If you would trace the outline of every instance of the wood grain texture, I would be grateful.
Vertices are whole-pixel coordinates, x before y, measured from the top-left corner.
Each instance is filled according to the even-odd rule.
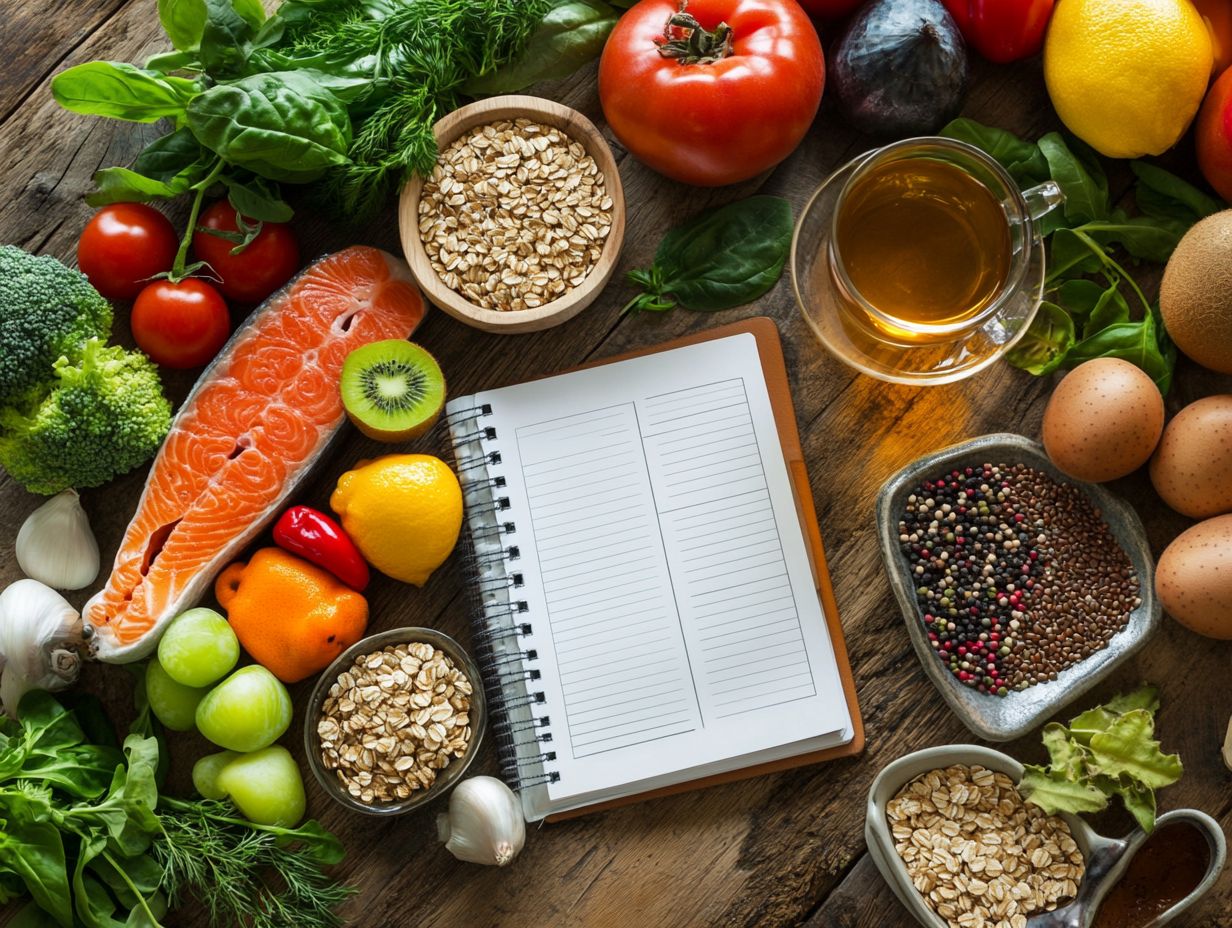
[[[826,175],[875,142],[847,129],[827,101],[802,146],[778,169],[759,179],[719,191],[687,188],[653,173],[628,156],[603,124],[591,69],[536,90],[578,110],[599,125],[613,149],[625,190],[628,236],[613,281],[587,310],[560,328],[509,338],[476,331],[436,311],[416,336],[440,360],[454,395],[514,382],[760,313],[774,317],[782,333],[803,444],[869,739],[860,757],[660,800],[532,830],[524,854],[508,869],[485,869],[457,862],[437,846],[433,806],[393,821],[375,821],[345,812],[308,783],[310,811],[341,836],[351,852],[338,873],[360,889],[345,911],[349,923],[361,926],[501,928],[667,926],[911,928],[911,918],[893,898],[863,851],[864,794],[881,765],[920,746],[972,740],[942,703],[919,669],[884,576],[873,531],[873,500],[882,480],[917,455],[989,430],[1036,434],[1051,384],[1001,364],[963,383],[926,389],[889,385],[852,373],[820,349],[797,311],[785,279],[755,306],[711,314],[673,313],[622,318],[619,309],[632,295],[622,272],[649,263],[665,229],[703,209],[759,192],[786,196],[797,210]],[[0,125],[0,239],[72,261],[77,234],[90,211],[81,200],[97,167],[126,163],[158,131],[60,113],[46,88],[48,71],[94,57],[133,61],[163,48],[151,0],[63,3],[58,14],[10,0],[0,43],[5,62],[28,61],[34,47],[42,67],[5,73],[0,98],[16,108]],[[1162,808],[1196,805],[1232,826],[1232,779],[1217,757],[1232,699],[1226,682],[1232,644],[1202,640],[1169,621],[1150,645],[1089,699],[1093,703],[1145,678],[1163,685],[1159,727],[1166,749],[1180,751],[1188,767],[1183,781],[1160,794]],[[1036,61],[1009,67],[979,66],[964,114],[1033,137],[1057,127]],[[428,624],[469,642],[458,568],[451,562],[420,591],[377,576],[369,590],[374,629]],[[352,228],[302,210],[296,221],[306,259],[359,241],[400,252],[394,203],[380,217]],[[112,558],[145,479],[141,471],[82,495],[108,564]],[[337,477],[359,459],[388,451],[351,430],[322,463],[298,501],[324,508]],[[1189,522],[1163,507],[1142,471],[1111,486],[1133,502],[1146,523],[1156,553]],[[0,585],[20,577],[11,550],[18,525],[40,501],[0,476]],[[1232,927],[1232,873],[1225,873],[1210,897],[1173,925],[1183,928]],[[1182,360],[1168,409],[1211,392],[1232,392],[1232,378],[1211,375]],[[90,667],[85,685],[103,695],[120,720],[128,710],[128,676],[115,668]],[[196,735],[173,736],[172,789],[187,790],[190,762],[211,749]],[[1037,735],[1003,747],[1026,762],[1043,759]],[[308,682],[292,688],[299,710],[286,743],[296,752]],[[192,375],[165,377],[172,399],[183,399]],[[204,927],[202,913],[186,905],[174,924]],[[1100,823],[1110,834],[1128,830],[1129,821],[1118,813]],[[1130,181],[1122,164],[1113,173],[1113,189],[1123,195]],[[473,771],[494,773],[495,761],[486,747]],[[129,344],[126,310],[120,308],[116,336]],[[413,450],[440,451],[440,435],[413,444]]]

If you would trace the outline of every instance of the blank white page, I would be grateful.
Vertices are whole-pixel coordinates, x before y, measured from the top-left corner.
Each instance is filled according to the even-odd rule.
[[[477,395],[473,400],[490,406],[504,489],[517,530],[519,593],[534,633],[525,643],[534,652],[545,703],[535,711],[550,718],[553,758],[545,767],[560,777],[546,788],[552,812],[850,740],[851,725],[753,335],[742,334]]]

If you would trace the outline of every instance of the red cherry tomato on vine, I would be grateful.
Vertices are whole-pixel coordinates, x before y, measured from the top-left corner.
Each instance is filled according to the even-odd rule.
[[[231,253],[238,243],[230,238],[196,230],[192,243],[196,257],[208,263],[221,279],[219,287],[226,296],[241,302],[259,303],[287,282],[300,266],[298,245],[294,234],[285,223],[264,222],[255,238],[237,254]],[[202,215],[197,227],[226,233],[230,236],[241,235],[235,210],[227,200],[221,200],[210,206]],[[245,224],[253,224],[252,220],[245,219]]]
[[[722,186],[751,178],[779,163],[797,147],[816,114],[824,86],[824,57],[814,26],[795,0],[691,0],[684,11],[679,0],[642,0],[622,16],[605,44],[599,71],[599,91],[605,117],[622,144],[647,165],[676,180],[700,186]]]
[[[1041,50],[1046,29],[1053,12],[1055,0],[941,0],[954,18],[964,38],[984,57],[993,62],[1004,63],[1032,56]]]
[[[79,268],[102,295],[112,299],[130,299],[136,296],[154,275],[168,271],[172,265],[180,242],[171,223],[163,213],[145,204],[123,202],[109,205],[98,211],[85,226],[78,240],[77,256]]]
[[[799,4],[807,13],[820,19],[835,19],[845,16],[861,5],[864,0],[799,0]]]
[[[210,283],[198,278],[188,278],[177,282],[159,280],[147,285],[136,298],[131,315],[131,327],[136,344],[160,366],[180,369],[198,367],[210,361],[227,341],[230,331],[230,318],[225,300]]]

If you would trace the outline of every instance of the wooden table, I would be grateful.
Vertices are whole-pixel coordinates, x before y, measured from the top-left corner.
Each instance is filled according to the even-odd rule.
[[[1005,429],[1035,435],[1051,383],[1001,365],[960,384],[926,389],[893,386],[853,373],[821,350],[799,315],[786,278],[756,306],[714,314],[619,315],[631,293],[618,277],[593,307],[560,328],[522,337],[488,336],[435,312],[415,336],[440,359],[454,395],[515,381],[763,312],[777,320],[785,344],[797,413],[864,717],[868,747],[856,758],[659,800],[532,831],[520,860],[506,871],[461,864],[437,846],[433,808],[388,822],[357,817],[334,806],[310,783],[310,811],[340,835],[350,850],[340,874],[361,889],[345,913],[355,925],[532,928],[543,926],[854,926],[896,928],[915,924],[888,891],[866,854],[862,834],[866,790],[883,764],[923,746],[972,740],[923,676],[886,582],[873,531],[873,499],[883,479],[916,456],[973,435]],[[0,240],[72,261],[76,238],[90,212],[81,199],[96,168],[127,162],[158,130],[66,114],[50,98],[48,78],[65,66],[96,58],[136,61],[164,47],[152,0],[8,0],[0,33]],[[1086,701],[1092,703],[1144,678],[1163,686],[1159,726],[1166,749],[1180,751],[1188,768],[1180,784],[1161,793],[1162,809],[1194,805],[1232,824],[1232,779],[1217,756],[1232,704],[1228,675],[1232,645],[1202,640],[1168,620],[1148,647]],[[627,155],[613,139],[628,202],[628,232],[620,269],[647,265],[664,230],[698,210],[761,191],[788,197],[798,210],[827,173],[874,143],[846,128],[828,100],[801,148],[767,178],[722,190],[688,189],[658,176]],[[978,66],[965,114],[1034,137],[1057,126],[1036,60],[1012,67]],[[410,624],[437,626],[468,641],[458,570],[448,566],[421,591],[380,578],[371,589],[373,630]],[[143,485],[143,471],[82,495],[108,564]],[[357,241],[399,251],[392,206],[378,221],[350,230],[302,213],[296,220],[307,258]],[[1141,472],[1113,486],[1136,504],[1158,553],[1187,523],[1162,505]],[[0,583],[20,577],[11,549],[18,525],[40,501],[0,477]],[[323,506],[335,479],[357,459],[387,451],[352,432],[320,466],[302,502]],[[1227,872],[1199,908],[1173,924],[1205,928],[1232,925],[1232,872]],[[592,68],[540,92],[578,108],[602,126]],[[1232,386],[1183,360],[1168,409]],[[86,685],[106,691],[122,711],[128,676],[113,668],[90,668]],[[198,736],[173,738],[175,782],[183,786],[191,761],[208,748]],[[1037,734],[1006,747],[1025,760],[1042,759]],[[167,376],[168,390],[179,401],[191,384],[188,376]],[[284,741],[297,751],[302,710]],[[1106,824],[1114,835],[1130,827],[1119,813]],[[1124,194],[1129,182],[1124,170],[1113,173],[1114,189]],[[126,311],[118,312],[117,337],[127,340]],[[487,748],[476,769],[495,769]],[[178,923],[204,924],[186,908]],[[301,705],[308,684],[293,689]]]

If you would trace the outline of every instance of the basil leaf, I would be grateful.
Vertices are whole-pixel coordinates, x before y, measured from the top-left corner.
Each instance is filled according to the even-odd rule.
[[[1065,194],[1064,214],[1071,223],[1077,224],[1105,218],[1110,210],[1108,181],[1095,155],[1076,140],[1072,148],[1059,133],[1053,132],[1042,137],[1038,143],[1053,180],[1060,186]]]
[[[1170,388],[1174,365],[1174,357],[1170,358],[1159,341],[1157,323],[1153,314],[1148,314],[1143,320],[1135,322],[1121,322],[1107,327],[1080,341],[1069,350],[1064,362],[1066,367],[1071,368],[1089,360],[1102,357],[1117,357],[1135,364],[1148,374],[1155,382],[1161,393],[1166,395]]]
[[[1048,179],[1049,175],[1048,163],[1038,145],[1024,140],[1003,129],[987,126],[967,118],[961,117],[953,120],[940,131],[940,135],[976,146],[999,162],[1021,186],[1032,186]]]
[[[1091,737],[1091,766],[1112,777],[1128,776],[1136,783],[1153,789],[1168,786],[1180,779],[1183,769],[1179,755],[1163,755],[1158,741],[1153,740],[1153,720],[1150,712],[1144,709],[1136,709],[1124,714],[1105,731]]]
[[[206,0],[206,17],[200,42],[200,57],[206,72],[216,79],[234,77],[243,73],[248,60],[253,51],[252,41],[255,27],[237,11],[229,0]]]
[[[1048,280],[1054,280],[1067,276],[1099,272],[1101,265],[1100,260],[1082,240],[1076,236],[1072,229],[1062,228],[1056,230],[1051,237],[1050,252],[1050,265],[1048,269]]]
[[[54,98],[64,108],[80,114],[104,116],[139,123],[155,122],[162,118],[183,116],[186,104],[200,89],[195,81],[144,70],[123,62],[94,61],[75,66],[55,75],[51,87]]]
[[[304,182],[318,178],[325,168],[348,162],[347,152],[351,139],[351,126],[345,106],[333,95],[306,76],[295,71],[252,75],[231,83],[216,85],[192,100],[187,111],[187,124],[197,139],[227,161],[268,179]]]
[[[196,49],[192,50],[163,52],[148,57],[143,65],[145,69],[167,74],[183,69],[197,71],[201,70]]]
[[[793,228],[791,206],[784,198],[759,195],[705,212],[668,232],[658,248],[652,269],[631,271],[628,277],[647,291],[634,299],[625,309],[660,311],[679,305],[691,310],[710,311],[745,305],[770,290],[781,275],[788,254]]]
[[[1049,814],[1064,812],[1073,814],[1097,812],[1107,807],[1107,798],[1103,792],[1085,780],[1074,781],[1063,775],[1035,765],[1024,765],[1024,774],[1018,785],[1023,797]]]
[[[167,182],[200,161],[205,153],[202,147],[186,126],[157,139],[149,145],[137,156],[132,165],[132,170],[149,178]]]
[[[1161,219],[1144,216],[1125,218],[1115,222],[1089,222],[1079,227],[1102,245],[1118,244],[1134,257],[1166,264],[1178,243],[1190,226],[1187,222],[1175,219]]]
[[[263,222],[287,222],[293,217],[293,209],[259,177],[253,177],[243,180],[223,176],[222,181],[228,192],[228,200],[238,213],[245,217]]]
[[[1064,362],[1075,341],[1075,328],[1073,319],[1063,308],[1051,302],[1043,301],[1025,336],[1006,354],[1006,360],[1013,366],[1027,371],[1038,376],[1053,372]]]
[[[513,63],[472,79],[463,85],[462,92],[471,95],[489,95],[519,91],[539,81],[564,78],[599,55],[618,18],[614,9],[602,0],[558,0],[535,28],[522,55]]]
[[[1129,305],[1120,291],[1118,282],[1113,282],[1100,296],[1083,327],[1083,339],[1088,338],[1109,326],[1130,321]]]
[[[259,29],[266,20],[266,15],[261,0],[232,0],[232,6],[235,12],[242,18],[255,30]]]
[[[1220,200],[1208,195],[1179,177],[1161,168],[1143,161],[1132,161],[1130,166],[1138,180],[1135,190],[1135,198],[1138,208],[1144,215],[1159,219],[1170,219],[1179,220],[1192,224],[1209,215],[1228,207]]]
[[[206,18],[206,7],[205,0],[158,0],[157,9],[160,23],[175,49],[184,51],[196,48],[201,40]]]
[[[119,167],[109,167],[96,172],[93,178],[95,189],[86,196],[86,203],[94,208],[117,202],[146,202],[157,199],[174,197],[186,192],[191,184],[187,178],[176,181],[162,181],[145,176],[130,169]]]
[[[1078,278],[1063,282],[1055,292],[1055,302],[1064,308],[1076,322],[1085,321],[1098,304],[1105,291],[1098,283],[1084,278]]]

